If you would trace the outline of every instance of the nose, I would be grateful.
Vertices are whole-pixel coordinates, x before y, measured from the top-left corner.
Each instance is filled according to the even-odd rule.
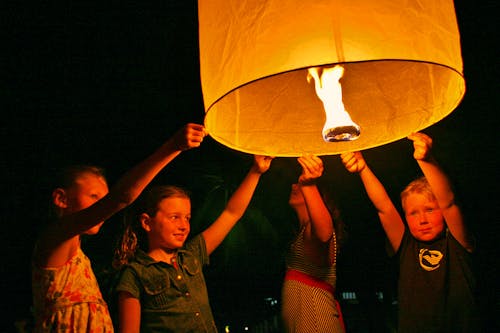
[[[179,229],[184,230],[186,230],[189,226],[189,219],[185,218],[181,219],[180,218],[178,225],[177,225]]]
[[[424,213],[420,213],[418,216],[419,222],[419,224],[423,225],[428,224],[428,222]]]

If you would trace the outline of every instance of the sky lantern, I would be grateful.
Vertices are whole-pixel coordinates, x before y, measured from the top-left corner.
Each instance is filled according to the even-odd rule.
[[[348,151],[367,149],[393,142],[432,125],[450,114],[462,100],[465,90],[459,33],[453,0],[425,0],[400,2],[391,0],[317,0],[313,1],[295,0],[198,0],[200,65],[201,82],[205,109],[205,125],[211,137],[225,146],[247,153],[289,157],[300,156],[306,153],[321,155],[333,155]]]

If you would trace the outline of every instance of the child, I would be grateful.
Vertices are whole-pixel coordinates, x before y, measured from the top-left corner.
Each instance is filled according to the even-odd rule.
[[[316,332],[343,333],[345,330],[339,305],[334,296],[336,284],[336,264],[339,242],[343,225],[336,207],[332,205],[327,206],[315,182],[323,174],[323,162],[318,156],[305,155],[297,160],[303,168],[297,184],[292,185],[289,201],[290,206],[295,210],[300,224],[300,232],[293,242],[286,257],[287,269],[282,290],[282,317],[286,332]]]
[[[139,201],[136,217],[126,229],[122,241],[116,253],[116,268],[125,265],[115,288],[118,294],[118,326],[120,332],[217,332],[210,306],[202,268],[209,263],[209,256],[220,244],[231,229],[243,215],[251,199],[261,175],[269,169],[272,157],[255,156],[253,165],[241,184],[232,196],[220,216],[203,232],[186,241],[190,231],[191,201],[185,190],[171,186],[154,187],[145,193]],[[139,249],[141,234],[147,245]]]
[[[399,255],[399,274],[398,293],[399,297],[398,332],[475,332],[479,331],[473,292],[475,286],[472,269],[471,254],[474,249],[474,241],[464,222],[462,213],[455,200],[455,196],[448,178],[431,155],[432,139],[423,133],[416,133],[408,136],[413,142],[415,158],[424,176],[410,183],[401,194],[402,206],[406,220],[406,225],[382,185],[367,165],[360,152],[342,154],[340,158],[349,172],[358,172],[370,199],[378,211],[378,215],[392,250]]]
[[[187,124],[157,150],[142,162],[125,174],[109,192],[106,180],[101,169],[93,166],[74,166],[64,170],[52,193],[52,201],[54,218],[41,233],[36,243],[33,254],[32,278],[35,324],[35,332],[113,332],[113,327],[106,303],[103,299],[89,260],[80,247],[80,235],[96,235],[106,219],[132,203],[152,179],[170,162],[184,150],[200,146],[205,134],[204,126],[196,124]]]

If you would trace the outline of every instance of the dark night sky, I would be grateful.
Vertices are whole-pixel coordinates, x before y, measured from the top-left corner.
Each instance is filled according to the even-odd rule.
[[[4,318],[22,317],[29,310],[30,294],[29,256],[39,223],[39,216],[45,212],[46,204],[43,197],[50,168],[64,163],[89,162],[105,166],[110,183],[156,148],[178,128],[187,122],[202,122],[204,116],[198,67],[196,1],[127,1],[113,7],[78,1],[56,6],[2,6],[1,32],[3,48],[1,61],[2,139],[2,247],[5,259],[1,267]],[[480,246],[478,254],[483,304],[499,315],[499,302],[497,246],[499,232],[498,167],[498,73],[497,31],[498,3],[492,0],[475,3],[463,0],[456,2],[461,37],[467,92],[462,102],[452,114],[424,131],[434,137],[436,154],[453,179]],[[291,230],[290,212],[286,204],[289,186],[297,177],[299,170],[295,159],[279,158],[261,181],[248,215],[215,254],[207,274],[214,312],[245,308],[243,298],[233,300],[229,296],[248,287],[248,299],[279,293],[281,255]],[[326,168],[324,179],[334,188],[350,233],[339,269],[339,288],[345,290],[379,288],[383,285],[388,262],[385,256],[383,235],[358,178],[345,172],[337,156],[324,157]],[[200,226],[207,212],[201,210],[203,200],[217,184],[223,187],[213,197],[214,205],[224,197],[224,191],[235,189],[251,162],[251,156],[228,149],[208,138],[199,149],[183,153],[154,180],[160,183],[175,183],[189,187],[193,192],[194,213]],[[400,191],[419,171],[411,156],[411,145],[405,139],[391,144],[365,151],[367,160],[396,199]],[[102,233],[85,244],[97,265],[105,265],[119,221],[120,214],[102,229]],[[254,216],[264,225],[252,225]]]

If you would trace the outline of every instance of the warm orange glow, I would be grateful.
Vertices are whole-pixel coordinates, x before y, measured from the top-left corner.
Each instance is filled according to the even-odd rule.
[[[340,79],[343,75],[345,69],[339,65],[333,67],[327,68],[312,67],[308,69],[307,82],[314,80],[316,94],[322,102],[326,116],[326,121],[322,131],[324,140],[328,142],[345,141],[349,141],[357,139],[360,133],[360,129],[358,125],[353,122],[349,114],[345,109],[342,99],[342,89]]]
[[[243,0],[198,0],[200,73],[205,114],[204,125],[212,138],[225,146],[245,153],[285,157],[297,157],[305,154],[334,155],[349,151],[364,150],[393,142],[432,125],[449,115],[459,104],[465,92],[459,30],[456,20],[453,0],[408,0],[403,5],[393,0],[324,0],[320,1],[286,0],[247,1]],[[330,118],[341,116],[353,120],[340,125]],[[328,101],[318,98],[317,93],[333,99]],[[334,78],[326,78],[331,69]],[[333,103],[337,111],[328,111]],[[308,83],[308,75],[316,81]]]

